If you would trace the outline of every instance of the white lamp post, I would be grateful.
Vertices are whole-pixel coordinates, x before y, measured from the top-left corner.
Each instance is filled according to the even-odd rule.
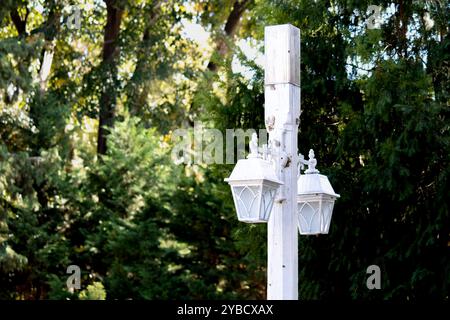
[[[262,148],[262,154],[259,153],[256,134],[254,134],[250,143],[250,153],[247,159],[239,160],[227,181],[231,187],[239,221],[249,222],[268,222],[268,254],[267,299],[298,300],[298,252],[297,243],[298,231],[302,234],[311,234],[328,233],[334,201],[339,195],[335,194],[326,177],[319,174],[315,167],[314,153],[307,162],[299,157],[297,149],[297,138],[300,115],[300,30],[292,25],[269,26],[265,28],[265,111],[266,127],[269,133],[269,144]],[[297,176],[299,164],[309,166],[304,175]]]

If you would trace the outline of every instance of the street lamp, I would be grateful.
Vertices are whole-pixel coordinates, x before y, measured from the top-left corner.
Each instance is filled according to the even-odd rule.
[[[256,133],[252,138],[250,144],[250,154],[247,159],[239,160],[231,175],[226,181],[230,184],[239,221],[248,222],[268,222],[268,229],[267,299],[275,299],[294,300],[298,299],[298,234],[315,234],[328,233],[334,202],[339,195],[335,193],[326,176],[320,174],[315,168],[317,162],[312,151],[308,161],[298,154],[297,142],[298,128],[300,120],[300,30],[292,25],[269,26],[265,28],[265,99],[264,114],[266,126],[269,133],[269,144],[262,147],[262,155],[259,154]],[[307,164],[309,169],[299,176],[298,167]]]
[[[301,169],[305,165],[309,166],[305,174],[301,174],[299,169],[297,202],[298,214],[298,226],[300,234],[305,235],[324,234],[328,234],[335,200],[340,196],[335,193],[328,179],[325,175],[319,174],[319,172],[315,167],[317,163],[312,148],[309,152],[309,160],[304,160],[303,156],[299,154],[299,165]]]
[[[258,151],[257,136],[255,132],[250,143],[250,153],[247,159],[240,159],[236,165],[229,178],[224,180],[230,184],[239,222],[240,221],[250,223],[263,223],[268,221],[273,205],[278,187],[283,184],[277,177],[272,163],[266,159],[262,158]]]
[[[250,144],[250,153],[247,158],[238,161],[229,178],[224,179],[230,184],[239,222],[252,223],[267,223],[279,188],[284,183],[277,178],[274,167],[275,162],[262,158],[258,151],[256,133],[253,134]],[[297,222],[299,233],[303,235],[328,234],[335,200],[341,196],[335,193],[327,177],[319,173],[316,167],[317,162],[312,148],[309,152],[309,160],[305,160],[303,155],[299,154],[299,174],[297,184]],[[278,154],[274,153],[271,148],[264,144],[263,149],[268,150],[268,157],[275,158]],[[300,171],[306,164],[308,167],[302,175]]]

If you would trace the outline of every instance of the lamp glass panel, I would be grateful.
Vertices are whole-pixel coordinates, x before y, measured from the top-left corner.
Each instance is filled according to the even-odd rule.
[[[334,205],[334,201],[332,200],[330,201],[324,201],[322,204],[323,224],[322,229],[322,233],[328,233],[332,216],[333,209]]]
[[[233,194],[239,220],[246,221],[259,219],[259,205],[261,194],[261,186],[233,186]]]
[[[268,221],[273,205],[277,190],[274,187],[265,185],[263,188],[262,201],[260,211],[260,219],[266,221]]]
[[[298,202],[298,224],[301,234],[317,234],[321,232],[320,206],[320,201],[308,201],[304,202]]]

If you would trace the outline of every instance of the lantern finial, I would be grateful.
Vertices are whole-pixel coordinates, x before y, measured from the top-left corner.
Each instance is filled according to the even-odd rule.
[[[258,145],[258,138],[256,133],[254,132],[252,135],[251,142],[250,140],[249,146],[250,152],[247,158],[259,158]]]
[[[309,152],[309,159],[307,162],[308,168],[305,172],[306,174],[315,173],[319,173],[319,171],[315,168],[317,164],[317,159],[315,159],[315,155],[313,149],[310,149]]]
[[[310,149],[308,154],[309,158],[308,160],[305,160],[303,155],[301,154],[299,154],[299,172],[300,174],[300,169],[302,170],[304,169],[304,165],[307,165],[309,169],[305,170],[305,174],[309,174],[318,173],[320,172],[316,169],[317,161],[317,159],[315,159],[315,155],[313,149]]]

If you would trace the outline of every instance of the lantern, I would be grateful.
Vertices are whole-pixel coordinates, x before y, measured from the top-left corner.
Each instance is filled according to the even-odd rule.
[[[305,172],[305,174],[301,174],[298,179],[297,210],[298,210],[297,219],[299,231],[301,235],[323,234],[327,234],[329,230],[335,200],[340,196],[335,193],[327,177],[319,173],[315,168],[317,161],[314,157],[314,151],[310,150],[309,158],[308,162],[300,158],[300,163],[307,164],[309,168]]]
[[[224,180],[230,184],[239,222],[240,221],[250,223],[263,223],[268,221],[277,192],[278,187],[283,184],[277,177],[271,162],[260,157],[257,150],[257,141],[256,134],[255,133],[250,144],[251,152],[247,159],[239,159],[229,178]]]

